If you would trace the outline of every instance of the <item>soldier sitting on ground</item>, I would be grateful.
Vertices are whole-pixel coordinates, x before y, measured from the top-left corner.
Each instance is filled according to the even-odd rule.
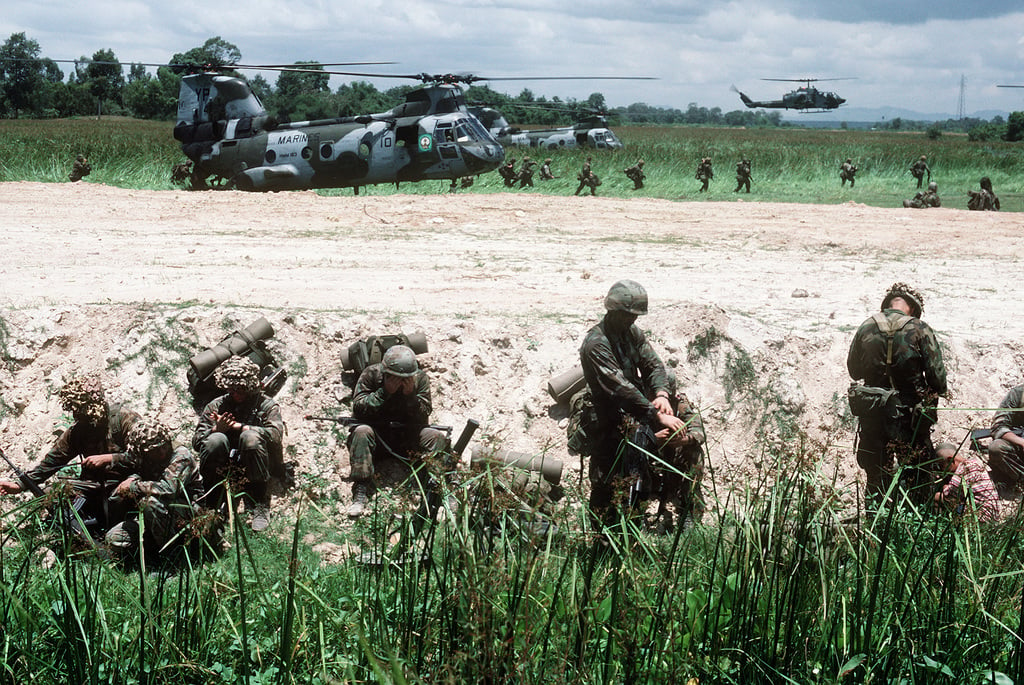
[[[981,177],[980,182],[981,191],[968,191],[968,209],[974,211],[998,211],[1000,208],[1000,203],[998,198],[994,193],[991,181],[988,177]]]
[[[203,492],[198,464],[189,449],[183,446],[173,447],[169,431],[162,423],[151,417],[143,417],[133,425],[127,436],[126,460],[132,465],[135,474],[122,481],[114,491],[114,496],[129,513],[124,520],[111,528],[104,539],[115,554],[122,559],[133,557],[140,550],[140,541],[143,548],[154,553],[162,551],[172,542],[188,543],[192,536],[187,534],[175,539],[190,524],[198,508],[197,503]]]
[[[189,181],[192,171],[192,161],[191,160],[181,163],[177,163],[172,166],[171,177],[171,183],[178,185],[184,185]]]
[[[926,191],[917,193],[914,198],[902,201],[904,208],[924,208],[941,207],[941,202],[937,192],[937,182],[930,182]]]
[[[69,180],[75,183],[91,173],[91,166],[84,155],[78,154],[73,164],[73,168],[69,176]]]
[[[995,481],[1016,486],[1024,477],[1024,413],[1024,384],[1013,387],[1001,402],[992,422],[992,440],[987,447],[989,464]]]
[[[230,486],[233,495],[245,494],[247,512],[251,512],[251,526],[254,531],[262,531],[268,526],[270,500],[269,483],[275,462],[281,460],[284,425],[277,402],[262,392],[259,377],[259,367],[247,357],[232,356],[217,367],[214,373],[215,383],[227,393],[212,400],[201,413],[192,444],[199,455],[202,479],[207,491],[202,502],[210,509],[220,511],[227,501],[225,486]]]
[[[644,164],[644,159],[639,159],[634,165],[623,170],[623,172],[634,184],[634,191],[643,188],[646,176],[643,170]]]
[[[118,404],[108,403],[99,374],[74,372],[69,377],[59,391],[58,396],[63,409],[72,415],[74,421],[59,437],[37,466],[26,473],[26,477],[36,484],[42,484],[71,462],[74,457],[81,456],[81,481],[76,483],[76,488],[85,498],[85,504],[78,513],[83,520],[95,519],[97,528],[104,530],[121,519],[107,505],[107,499],[116,484],[132,472],[132,467],[125,458],[126,436],[139,418],[138,414]],[[0,480],[0,495],[20,493],[25,488],[21,483],[9,480]]]
[[[416,481],[426,488],[426,461],[439,454],[447,454],[447,435],[442,431],[428,426],[432,406],[430,384],[427,375],[418,365],[415,352],[406,345],[394,345],[385,352],[380,363],[365,367],[356,384],[352,404],[353,417],[363,422],[353,427],[348,438],[351,478],[353,482],[352,502],[347,511],[349,518],[358,518],[366,511],[373,484],[375,455],[386,454],[411,464]]]

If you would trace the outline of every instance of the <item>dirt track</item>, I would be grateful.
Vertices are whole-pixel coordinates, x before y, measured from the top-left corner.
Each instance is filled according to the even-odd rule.
[[[648,287],[652,314],[640,321],[708,417],[712,462],[727,481],[757,469],[758,403],[725,399],[720,387],[730,351],[741,350],[750,358],[770,410],[792,413],[813,438],[829,445],[822,454],[847,484],[857,475],[848,452],[851,435],[836,416],[836,395],[846,391],[845,354],[853,328],[877,307],[889,283],[905,279],[927,297],[925,318],[938,332],[949,360],[954,407],[991,407],[1024,375],[1024,348],[1020,341],[1020,265],[1013,256],[1024,254],[1024,218],[1020,214],[871,208],[853,203],[831,206],[745,202],[701,203],[516,194],[322,198],[310,192],[266,194],[131,191],[89,184],[0,183],[0,211],[5,249],[0,254],[0,304],[7,328],[6,345],[20,359],[0,376],[6,403],[21,408],[3,419],[2,439],[26,462],[36,458],[57,413],[47,390],[70,364],[106,367],[119,352],[152,338],[126,339],[125,332],[150,331],[161,317],[172,317],[204,343],[218,340],[225,315],[244,322],[263,313],[278,327],[282,355],[303,358],[308,375],[280,397],[290,414],[289,442],[327,482],[348,471],[334,445],[315,447],[315,432],[299,418],[306,410],[337,402],[338,351],[358,336],[424,329],[432,346],[424,362],[435,377],[435,406],[440,419],[454,423],[471,414],[484,421],[486,433],[519,449],[549,448],[564,457],[563,415],[542,392],[548,377],[574,364],[580,337],[601,312],[602,297],[614,280],[631,277]],[[731,345],[704,359],[687,352],[688,343],[713,326]],[[988,422],[986,412],[945,412],[937,432],[956,438],[973,421]],[[128,399],[154,384],[143,367],[113,379]],[[178,404],[156,394],[144,406],[180,420],[184,435],[189,418]]]

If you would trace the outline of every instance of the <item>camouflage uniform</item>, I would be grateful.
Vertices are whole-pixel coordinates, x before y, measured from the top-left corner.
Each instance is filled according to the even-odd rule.
[[[199,455],[202,479],[209,491],[206,497],[206,505],[217,510],[224,502],[223,480],[231,478],[233,492],[243,491],[253,500],[256,516],[265,515],[270,500],[268,482],[282,457],[282,446],[285,427],[278,403],[261,392],[258,379],[259,367],[248,359],[236,356],[224,361],[215,372],[217,386],[230,392],[211,401],[201,413],[191,444]],[[214,415],[229,415],[242,427],[238,430],[218,431]],[[230,389],[246,388],[243,400],[236,399]],[[231,450],[238,450],[237,463],[231,460]]]
[[[623,172],[634,184],[634,191],[643,188],[646,176],[643,170],[644,160],[641,159],[634,165],[623,170]]]
[[[992,440],[988,445],[989,464],[996,480],[1007,483],[1017,483],[1024,475],[1024,449],[1006,439],[1006,435],[1015,429],[1024,428],[1024,385],[1018,385],[1010,390],[999,405],[1000,410],[994,417],[992,423]]]
[[[172,166],[171,177],[172,184],[181,185],[189,181],[192,173],[192,161],[188,161],[183,163],[177,163]]]
[[[931,172],[930,168],[926,162],[926,156],[921,156],[910,168],[910,173],[917,181],[917,188],[921,189],[926,173],[929,182],[930,182]]]
[[[974,211],[998,211],[1000,208],[1000,201],[994,193],[990,179],[987,177],[983,177],[980,182],[981,190],[977,191],[968,191],[968,209]]]
[[[515,163],[516,161],[514,157],[510,157],[508,161],[498,169],[499,174],[503,179],[504,185],[507,187],[513,187],[516,181],[517,175],[515,169]]]
[[[86,158],[82,155],[78,155],[73,165],[72,171],[69,175],[69,180],[75,183],[91,173],[91,166]]]
[[[381,442],[404,459],[425,454],[432,455],[447,449],[447,438],[443,431],[427,427],[432,407],[429,379],[424,371],[418,369],[415,374],[415,391],[409,395],[398,393],[388,395],[384,388],[384,366],[378,363],[365,368],[357,382],[353,396],[352,409],[354,418],[366,422],[353,427],[348,439],[352,481],[368,483],[374,478],[373,458]]]
[[[703,158],[698,166],[695,178],[703,183],[699,191],[700,192],[706,192],[708,189],[710,180],[714,178],[711,160],[710,158]]]
[[[525,157],[523,161],[522,165],[516,176],[520,184],[519,188],[534,187],[533,178],[534,172],[533,167],[537,164],[528,157]]]
[[[539,172],[541,180],[551,180],[555,178],[551,170],[550,165],[552,161],[551,158],[547,158],[541,166]]]
[[[921,314],[923,305],[921,296],[903,284],[894,284],[883,301],[882,312],[865,320],[858,329],[849,348],[847,367],[852,380],[863,380],[865,385],[882,388],[896,388],[901,407],[896,417],[878,416],[862,417],[859,421],[859,441],[856,460],[867,476],[866,500],[869,505],[878,503],[889,487],[894,457],[902,465],[918,466],[932,461],[935,455],[930,432],[935,421],[934,410],[925,409],[937,405],[938,396],[947,394],[947,376],[940,349],[933,330],[917,317]],[[887,337],[880,328],[876,317],[883,317],[894,329],[891,365],[887,366]],[[894,297],[901,297],[911,302],[916,317],[888,307]],[[910,488],[926,488],[927,476],[916,468],[910,474]],[[930,497],[930,493],[919,492],[914,495]]]
[[[667,503],[673,503],[681,517],[699,519],[703,511],[704,505],[700,488],[703,475],[703,446],[707,440],[701,416],[685,395],[674,388],[674,377],[669,373],[669,386],[670,400],[677,416],[686,423],[686,435],[693,439],[693,444],[681,446],[673,446],[671,442],[662,444],[658,451],[661,459],[674,469],[659,468],[657,474],[659,481],[659,514],[671,515],[666,508]]]
[[[840,168],[841,187],[845,185],[848,180],[852,189],[855,184],[855,175],[858,168],[852,164],[852,159],[847,158]]]
[[[173,450],[166,428],[149,418],[142,418],[128,436],[135,443],[129,445],[126,458],[137,475],[127,480],[125,487],[118,487],[118,496],[128,508],[136,513],[110,529],[105,538],[114,550],[124,555],[139,548],[139,514],[144,523],[144,544],[147,549],[159,550],[169,543],[192,519],[197,509],[197,502],[203,491],[198,464],[190,451],[182,445]]]
[[[578,176],[579,185],[574,194],[575,195],[579,195],[584,188],[589,186],[591,189],[591,195],[595,194],[596,185],[593,185],[591,179],[593,175],[591,168],[591,157],[588,156],[585,161]]]
[[[733,190],[736,192],[745,187],[747,193],[750,193],[751,179],[751,164],[748,159],[744,159],[737,163],[736,169],[737,187]]]
[[[612,502],[617,483],[626,475],[624,454],[627,432],[632,433],[631,424],[646,434],[649,441],[660,427],[657,420],[658,412],[651,400],[657,393],[668,396],[668,382],[665,367],[639,328],[634,323],[625,328],[617,327],[615,316],[622,312],[609,311],[601,322],[594,326],[586,335],[580,349],[580,358],[586,383],[590,390],[598,424],[598,433],[594,436],[589,466],[589,478],[591,486],[590,507],[592,515],[606,524],[614,523],[616,512]],[[652,450],[657,448],[652,443],[640,446]]]
[[[902,201],[904,208],[922,208],[941,207],[941,202],[937,192],[937,184],[933,182],[929,184],[927,191],[917,193],[914,198]]]

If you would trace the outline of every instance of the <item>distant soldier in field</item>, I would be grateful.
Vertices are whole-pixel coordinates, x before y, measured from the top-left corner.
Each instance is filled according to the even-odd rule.
[[[998,198],[994,193],[991,181],[988,177],[981,177],[980,182],[981,191],[968,191],[968,209],[974,211],[998,211],[1000,208],[1000,203]]]
[[[541,180],[551,180],[556,178],[553,174],[550,166],[552,161],[552,158],[546,158],[540,168],[539,172]]]
[[[734,192],[739,192],[741,188],[745,187],[746,193],[750,193],[751,177],[751,164],[749,159],[743,158],[737,165],[736,170],[737,186],[734,190]]]
[[[646,177],[643,168],[645,163],[643,159],[639,159],[634,165],[623,170],[624,174],[634,183],[634,190],[638,190],[644,187],[644,181]]]
[[[74,163],[72,171],[69,175],[69,180],[75,183],[91,173],[91,166],[84,155],[78,154]]]
[[[172,184],[183,185],[189,181],[192,173],[192,161],[191,160],[181,163],[177,163],[172,166],[171,177]]]
[[[917,193],[914,198],[902,201],[904,208],[922,208],[941,207],[941,202],[937,192],[937,182],[930,182],[926,191]]]
[[[841,186],[845,187],[846,182],[849,181],[851,188],[853,188],[855,184],[855,175],[857,171],[857,167],[852,162],[852,158],[847,158],[840,168]]]
[[[591,157],[588,155],[578,175],[579,184],[574,194],[578,196],[584,188],[590,186],[592,195],[595,194],[594,190],[596,186],[591,185],[590,179],[592,175],[591,164]]]
[[[534,171],[533,167],[537,164],[527,156],[524,159],[521,167],[516,177],[519,182],[520,189],[527,187],[534,187],[533,179]]]
[[[698,192],[706,192],[708,189],[709,183],[714,177],[712,166],[712,162],[710,157],[704,157],[698,166],[695,177],[696,179],[701,181],[702,185]]]
[[[510,157],[506,163],[497,170],[499,174],[503,179],[505,187],[514,187],[517,176],[515,169],[515,165],[516,161],[515,157]]]
[[[918,161],[915,162],[910,168],[910,173],[917,181],[917,187],[919,190],[922,186],[926,174],[929,182],[931,181],[931,171],[926,161],[926,155],[921,155]]]

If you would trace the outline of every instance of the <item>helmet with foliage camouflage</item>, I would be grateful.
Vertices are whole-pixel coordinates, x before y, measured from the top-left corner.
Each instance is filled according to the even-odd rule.
[[[259,366],[244,356],[232,356],[219,365],[214,373],[215,382],[218,387],[225,390],[242,389],[248,392],[254,392],[260,389]]]
[[[157,448],[167,445],[171,442],[170,431],[161,421],[150,415],[143,415],[132,425],[125,437],[127,452],[138,455],[145,454]]]
[[[96,373],[87,373],[73,372],[58,393],[62,408],[66,411],[76,416],[86,416],[93,424],[97,424],[105,417],[106,411],[105,395],[101,377]]]
[[[384,372],[390,375],[398,377],[410,377],[416,374],[418,370],[418,364],[416,358],[416,354],[410,347],[403,345],[394,345],[385,352],[382,358],[382,364]]]
[[[933,181],[928,184],[928,190],[934,192],[936,192],[938,187],[936,182]]]
[[[920,317],[923,312],[924,299],[921,293],[907,284],[902,282],[897,282],[892,285],[886,294],[881,305],[881,310],[888,309],[893,299],[898,297],[901,298],[910,304],[912,309],[911,314],[915,317]]]
[[[623,311],[637,315],[646,315],[648,310],[648,299],[646,291],[639,283],[626,279],[617,282],[611,287],[604,301],[605,308],[609,311]]]

